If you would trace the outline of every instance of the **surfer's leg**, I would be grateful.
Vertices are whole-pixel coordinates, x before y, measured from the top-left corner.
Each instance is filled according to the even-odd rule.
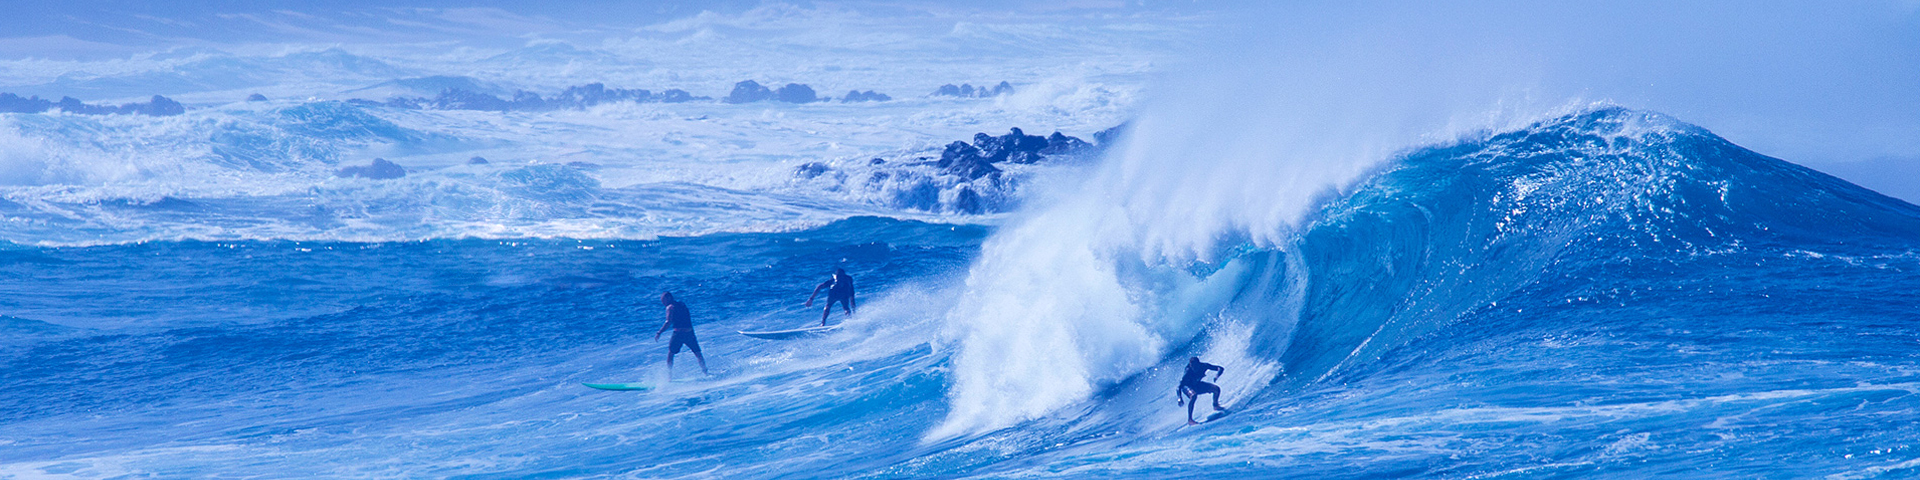
[[[822,311],[821,326],[827,326],[827,321],[830,315],[833,304],[833,300],[829,299]]]
[[[697,338],[690,333],[687,340],[690,351],[695,355],[703,374],[711,375],[707,368],[702,351],[697,342]]]
[[[1194,420],[1193,415],[1194,406],[1197,401],[1197,395],[1192,399],[1194,400],[1187,403],[1188,425],[1196,425],[1199,423]]]
[[[1213,407],[1216,411],[1225,410],[1220,404],[1219,399],[1222,390],[1216,385],[1208,383],[1203,383],[1206,393],[1211,393]],[[1196,392],[1195,399],[1197,401],[1198,392],[1197,394]]]
[[[670,341],[669,350],[666,363],[668,370],[668,378],[671,380],[673,364],[673,358],[680,350],[684,342],[680,335],[677,331]]]

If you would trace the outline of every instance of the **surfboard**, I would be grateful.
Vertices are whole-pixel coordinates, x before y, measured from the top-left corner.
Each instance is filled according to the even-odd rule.
[[[841,325],[833,325],[829,326],[814,326],[788,330],[768,331],[739,331],[741,335],[757,338],[776,340],[784,340],[801,338],[813,335],[822,335],[839,329]]]
[[[651,384],[645,383],[582,383],[586,386],[597,389],[606,390],[629,391],[639,391],[650,390],[654,388]]]

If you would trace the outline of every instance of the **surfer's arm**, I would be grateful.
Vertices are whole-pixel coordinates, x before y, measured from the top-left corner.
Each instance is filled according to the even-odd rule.
[[[671,327],[672,321],[672,317],[670,309],[666,315],[666,319],[660,328],[656,333],[655,340],[657,341],[663,333]]]
[[[820,284],[812,291],[806,303],[806,306],[810,307],[819,292],[823,289],[827,288],[832,285],[831,280]]]

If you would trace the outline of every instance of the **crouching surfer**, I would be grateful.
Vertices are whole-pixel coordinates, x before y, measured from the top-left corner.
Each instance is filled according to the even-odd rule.
[[[1221,389],[1216,385],[1203,381],[1207,372],[1216,371],[1215,381],[1219,380],[1219,375],[1224,373],[1224,368],[1220,366],[1206,363],[1195,357],[1190,357],[1181,381],[1176,390],[1179,399],[1177,403],[1187,406],[1188,425],[1196,425],[1200,423],[1193,419],[1194,404],[1197,404],[1198,396],[1202,394],[1211,394],[1214,411],[1226,411],[1219,403]]]
[[[656,334],[655,341],[659,341],[660,335],[670,328],[674,331],[670,341],[667,360],[668,378],[672,376],[673,357],[678,353],[683,346],[687,347],[696,357],[703,373],[711,375],[707,370],[702,353],[693,329],[688,308],[681,302],[676,301],[670,292],[662,292],[661,303],[665,306],[666,320]]]
[[[826,326],[832,308],[836,302],[840,303],[847,315],[851,316],[854,305],[854,295],[853,278],[842,269],[836,268],[830,279],[816,286],[806,303],[809,308],[822,289],[826,289],[829,293],[822,313],[821,326]]]

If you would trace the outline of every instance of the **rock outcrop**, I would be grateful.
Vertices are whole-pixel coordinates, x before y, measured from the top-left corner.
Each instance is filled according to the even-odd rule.
[[[708,99],[710,97],[696,97],[683,90],[672,89],[657,93],[644,89],[628,89],[608,88],[601,82],[569,87],[551,98],[523,90],[516,92],[511,99],[504,99],[493,95],[455,88],[446,89],[434,98],[416,97],[393,97],[384,102],[361,99],[348,100],[354,104],[410,109],[505,111],[547,111],[567,109],[582,109],[600,104],[620,102],[649,103],[676,103]]]
[[[1080,153],[1094,146],[1082,140],[1056,132],[1047,137],[1027,135],[1019,128],[1012,128],[1009,134],[996,137],[981,133],[975,134],[972,143],[957,141],[946,146],[936,165],[944,172],[960,176],[970,180],[997,173],[1001,170],[992,164],[1004,162],[1027,164],[1039,162],[1049,155],[1063,155]]]
[[[792,103],[810,103],[822,100],[810,86],[804,84],[790,83],[783,86],[776,91],[759,84],[752,80],[745,80],[736,84],[728,96],[722,100],[724,103],[737,104],[758,102],[771,100]]]
[[[827,162],[808,162],[793,167],[790,186],[803,194],[812,195],[827,192],[854,200],[895,209],[964,214],[980,214],[1010,211],[1021,203],[1021,188],[1040,168],[1038,164],[1060,165],[1092,158],[1102,146],[1057,132],[1045,137],[1030,135],[1017,128],[1004,135],[975,134],[973,140],[952,142],[936,152],[928,150],[903,151],[887,158],[856,157]]]
[[[735,84],[733,90],[721,101],[732,104],[750,103],[768,100],[773,98],[774,92],[752,80],[745,80]]]
[[[381,180],[403,178],[406,174],[405,168],[382,158],[375,158],[370,165],[362,166],[351,166],[340,169],[338,173],[339,177],[357,177]]]
[[[811,103],[819,100],[814,90],[806,85],[793,83],[789,83],[775,92],[775,100],[791,103]]]
[[[865,102],[872,101],[879,102],[890,101],[892,97],[870,90],[866,91],[850,90],[846,95],[841,98],[841,103]]]
[[[23,98],[10,93],[0,93],[0,113],[40,113],[55,109],[74,114],[97,115],[122,114],[138,114],[154,116],[171,116],[183,114],[187,109],[182,104],[163,96],[155,95],[146,103],[129,103],[116,106],[87,104],[73,97],[64,97],[57,102],[40,99],[36,96]]]
[[[968,98],[982,98],[991,97],[1013,93],[1014,89],[1008,82],[1003,81],[989,89],[988,87],[975,87],[969,84],[964,84],[957,86],[950,84],[942,85],[931,95],[936,96],[948,96]]]

